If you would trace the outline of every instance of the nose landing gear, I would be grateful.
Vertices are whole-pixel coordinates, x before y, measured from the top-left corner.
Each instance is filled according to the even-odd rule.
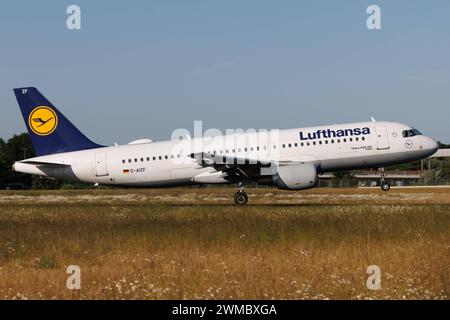
[[[380,169],[381,173],[381,190],[386,192],[389,191],[391,186],[390,185],[385,179],[385,175],[384,168],[382,168]]]
[[[387,191],[391,190],[390,189],[390,185],[389,183],[384,181],[384,182],[381,183],[381,189],[386,192]]]

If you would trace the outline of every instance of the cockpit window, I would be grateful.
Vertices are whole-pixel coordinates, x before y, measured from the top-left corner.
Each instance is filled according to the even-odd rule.
[[[412,129],[410,130],[404,130],[402,133],[403,137],[411,137],[419,135],[422,135],[420,131],[416,129]]]

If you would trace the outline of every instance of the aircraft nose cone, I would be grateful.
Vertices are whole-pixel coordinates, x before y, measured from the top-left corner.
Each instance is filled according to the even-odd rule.
[[[439,148],[439,144],[437,142],[430,138],[428,138],[429,142],[428,140],[427,146],[430,151],[433,155]]]
[[[439,144],[435,141],[433,139],[433,144],[432,149],[436,152],[439,148]]]

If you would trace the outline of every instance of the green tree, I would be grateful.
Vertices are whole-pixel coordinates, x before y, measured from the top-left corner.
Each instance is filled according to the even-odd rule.
[[[439,141],[438,144],[439,144],[439,148],[442,149],[448,149],[450,148],[450,144],[445,144]]]
[[[0,182],[5,183],[22,183],[26,185],[31,185],[31,176],[25,174],[19,173],[12,171],[12,166],[14,162],[28,158],[34,157],[35,153],[28,135],[26,132],[21,134],[17,135],[16,134],[12,137],[6,142],[2,139],[0,139],[0,167],[1,171],[0,176]]]

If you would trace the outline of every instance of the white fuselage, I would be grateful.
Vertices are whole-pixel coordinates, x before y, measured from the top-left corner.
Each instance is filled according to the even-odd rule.
[[[64,180],[122,186],[151,187],[173,186],[200,183],[228,183],[227,176],[211,167],[202,166],[189,154],[202,152],[212,154],[271,162],[284,161],[306,162],[315,164],[318,173],[322,172],[374,167],[378,167],[425,158],[437,151],[437,143],[429,137],[418,135],[405,137],[401,133],[412,128],[404,124],[392,122],[362,122],[356,123],[316,127],[280,130],[276,136],[262,135],[255,133],[245,133],[213,137],[131,144],[49,155],[27,159],[36,162],[61,164],[61,166],[48,166],[40,164],[26,163],[19,161],[14,164],[14,171],[50,177]],[[354,128],[369,128],[370,133],[362,134]]]

